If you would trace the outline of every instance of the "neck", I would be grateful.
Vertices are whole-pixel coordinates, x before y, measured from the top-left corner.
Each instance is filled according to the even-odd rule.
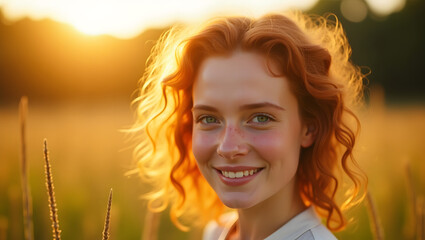
[[[293,183],[276,194],[251,208],[243,209],[239,209],[238,212],[239,218],[237,224],[237,230],[235,235],[241,240],[259,239],[263,239],[267,237],[277,230],[291,219],[301,212],[306,209],[306,208],[300,196],[295,183]]]

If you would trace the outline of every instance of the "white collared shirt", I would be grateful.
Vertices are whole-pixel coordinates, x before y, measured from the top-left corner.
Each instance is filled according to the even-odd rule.
[[[335,236],[322,224],[313,207],[310,207],[297,215],[265,239],[263,240],[336,240]],[[203,240],[222,240],[226,239],[227,234],[237,219],[237,215],[235,212],[222,216],[224,217],[219,220],[224,222],[225,224],[221,226],[215,222],[211,222],[205,227]]]

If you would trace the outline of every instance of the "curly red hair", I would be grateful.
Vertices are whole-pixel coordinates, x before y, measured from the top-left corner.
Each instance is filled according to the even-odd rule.
[[[236,50],[259,52],[278,65],[282,74],[290,81],[290,86],[298,101],[302,120],[314,124],[316,133],[316,140],[311,147],[302,149],[297,174],[299,190],[305,204],[314,206],[322,216],[327,219],[327,227],[332,230],[341,230],[347,223],[341,210],[363,198],[362,187],[366,185],[365,176],[359,169],[353,157],[353,149],[360,124],[352,108],[361,99],[362,81],[364,77],[359,68],[350,62],[351,50],[341,25],[324,17],[310,17],[300,14],[285,16],[276,14],[254,19],[243,17],[230,17],[213,19],[197,29],[190,31],[173,28],[163,36],[152,53],[142,84],[140,95],[135,101],[138,105],[138,120],[133,129],[139,140],[139,144],[135,151],[140,174],[144,180],[152,185],[151,191],[145,195],[149,202],[150,208],[160,211],[171,205],[170,215],[173,220],[179,227],[184,228],[178,220],[190,215],[194,223],[193,217],[200,217],[204,223],[222,214],[225,208],[199,171],[191,150],[192,138],[192,86],[199,66],[207,57],[219,55],[229,55]],[[338,203],[336,193],[341,187],[338,172],[345,173],[351,180],[353,185],[343,204]]]

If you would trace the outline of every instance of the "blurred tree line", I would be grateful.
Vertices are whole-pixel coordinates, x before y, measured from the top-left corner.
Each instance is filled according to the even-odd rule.
[[[370,87],[377,85],[382,86],[385,91],[387,101],[394,103],[418,101],[423,103],[425,99],[425,0],[407,0],[404,8],[400,11],[385,17],[380,17],[375,15],[369,11],[366,19],[359,23],[353,23],[343,18],[340,9],[340,1],[332,0],[324,0],[308,12],[316,14],[336,13],[344,28],[353,51],[352,56],[352,60],[356,65],[369,67],[371,72],[366,83]]]
[[[138,79],[142,76],[146,60],[155,41],[164,29],[149,29],[133,39],[118,39],[108,36],[89,36],[78,32],[72,26],[48,20],[33,21],[27,18],[11,24],[5,19],[0,8],[0,104],[16,103],[21,95],[28,95],[32,100],[45,101],[81,100],[124,99],[130,101],[137,86]],[[337,15],[344,27],[353,50],[352,60],[357,65],[370,67],[371,73],[368,77],[368,86],[379,85],[384,88],[387,99],[392,102],[418,101],[425,102],[425,0],[407,0],[403,10],[384,17],[375,16],[369,11],[367,18],[359,23],[353,23],[344,19],[340,10],[340,0],[322,0],[307,12],[321,15],[330,12]]]

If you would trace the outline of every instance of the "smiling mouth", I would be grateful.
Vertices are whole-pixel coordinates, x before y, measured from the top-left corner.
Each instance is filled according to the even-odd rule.
[[[216,168],[215,169],[219,177],[223,183],[231,187],[236,187],[244,185],[248,183],[257,177],[260,172],[264,169],[264,167],[260,167],[258,168],[254,167],[240,166],[228,166],[224,167],[220,167]]]
[[[216,169],[222,176],[228,178],[233,179],[242,178],[254,175],[263,169],[264,168],[259,168],[255,169],[245,170],[233,171],[229,171]]]
[[[258,172],[259,170],[260,169],[257,169],[253,170],[248,170],[235,172],[229,171],[220,171],[223,176],[230,178],[240,178],[252,175]]]

